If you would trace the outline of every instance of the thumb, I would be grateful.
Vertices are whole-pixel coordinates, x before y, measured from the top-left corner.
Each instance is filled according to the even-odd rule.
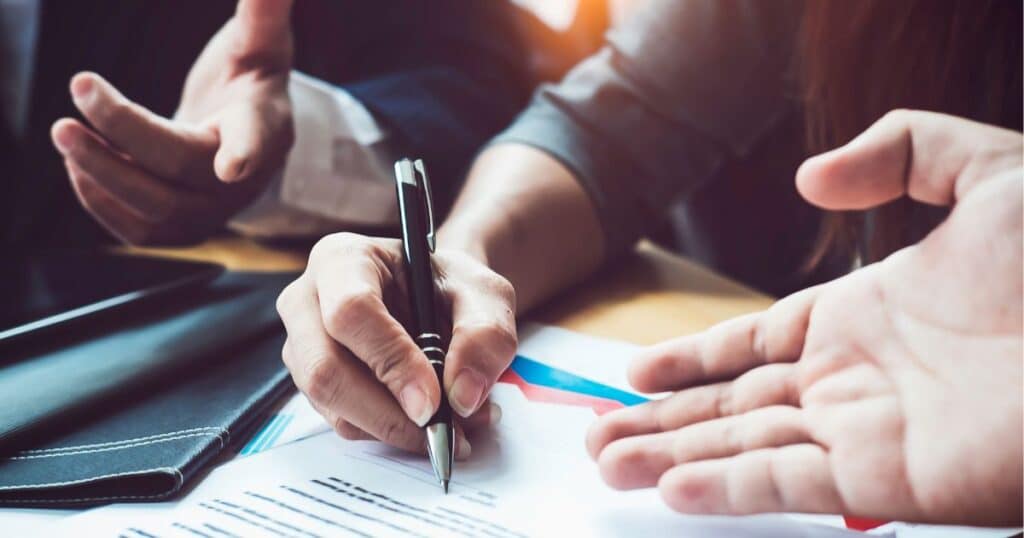
[[[219,125],[220,145],[214,159],[214,170],[218,178],[227,183],[236,182],[281,165],[294,139],[294,131],[288,99],[279,100],[269,99],[261,102],[244,102],[231,105],[221,113]]]
[[[235,17],[238,27],[238,55],[244,57],[257,55],[261,56],[268,55],[290,62],[291,50],[291,39],[290,16],[293,0],[239,0],[236,9]]]
[[[848,144],[805,161],[798,171],[796,179],[797,187],[802,196],[815,205],[832,210],[864,210],[906,195],[925,204],[951,206],[980,181],[1007,169],[1021,166],[1022,137],[1020,133],[943,114],[920,111],[898,110],[887,114]]]

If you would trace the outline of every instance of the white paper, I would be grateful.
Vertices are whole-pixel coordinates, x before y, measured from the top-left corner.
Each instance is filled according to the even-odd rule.
[[[331,430],[330,426],[323,419],[312,407],[308,400],[302,393],[294,395],[272,415],[239,452],[239,457],[245,457],[281,446]]]
[[[628,382],[627,372],[628,366],[641,347],[630,343],[587,336],[560,328],[535,324],[524,324],[520,326],[520,341],[517,354],[545,364],[606,385],[635,394],[639,394]]]
[[[482,536],[823,536],[864,536],[844,529],[840,515],[770,515],[742,518],[681,516],[666,509],[655,491],[616,492],[604,485],[583,446],[584,432],[596,416],[588,408],[529,402],[515,386],[498,384],[491,398],[504,409],[502,422],[493,430],[474,437],[472,459],[456,463],[451,495],[441,495],[426,458],[395,451],[374,442],[349,442],[336,437],[300,394],[291,400],[278,413],[293,417],[271,443],[253,455],[236,459],[212,472],[182,501],[151,504],[123,504],[92,510],[52,526],[37,526],[39,536],[79,535],[142,536],[124,530],[131,527],[158,536],[198,536],[184,527],[212,536],[219,535],[207,525],[243,536],[280,535],[308,536],[299,530],[325,536],[358,535],[338,525],[374,536],[402,535],[459,536],[459,532]],[[624,390],[630,390],[624,370],[637,347],[627,344],[583,336],[559,329],[534,325],[521,328],[521,355]],[[871,532],[875,535],[907,537],[926,536],[1000,536],[987,529],[915,526],[893,523]],[[377,506],[351,496],[356,486],[384,497],[369,496],[385,504]],[[376,519],[370,520],[316,501],[296,491]],[[242,516],[276,530],[277,534],[235,518]],[[300,514],[265,499],[275,499],[316,517]],[[284,523],[287,527],[261,519],[246,509]],[[421,518],[398,512],[396,501],[413,508],[402,509]],[[0,529],[6,527],[0,510]]]
[[[591,536],[706,536],[727,534],[735,536],[847,536],[847,531],[797,522],[782,515],[741,518],[685,517],[668,511],[653,491],[615,493],[602,484],[582,445],[583,433],[595,416],[585,409],[529,403],[515,387],[500,384],[492,397],[507,410],[504,421],[492,431],[473,439],[474,451],[471,460],[457,463],[449,495],[442,495],[426,459],[387,448],[379,443],[345,441],[329,432],[230,463],[213,473],[173,510],[151,510],[144,506],[107,513],[102,509],[65,521],[55,532],[87,528],[105,535],[156,536],[238,535],[243,536],[479,536],[504,537],[572,535]]]

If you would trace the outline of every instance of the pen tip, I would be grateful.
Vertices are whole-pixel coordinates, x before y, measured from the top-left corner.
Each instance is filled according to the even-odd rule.
[[[447,494],[449,489],[449,481],[447,480],[441,480],[441,482],[442,488],[445,494]]]

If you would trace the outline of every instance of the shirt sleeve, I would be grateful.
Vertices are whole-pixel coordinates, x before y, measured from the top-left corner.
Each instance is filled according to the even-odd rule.
[[[299,237],[320,235],[348,227],[381,227],[397,224],[397,216],[393,181],[388,164],[392,160],[388,134],[362,104],[345,90],[294,71],[288,87],[293,104],[296,138],[283,170],[276,174],[264,194],[230,221],[229,227],[246,235],[261,237]]]
[[[511,126],[491,143],[521,143],[543,150],[566,165],[589,194],[601,220],[610,254],[628,248],[664,216],[669,206],[714,177],[729,159],[746,155],[789,110],[792,59],[800,12],[798,3],[728,0],[654,0],[608,34],[603,49],[574,68],[559,84],[540,87],[530,105]]]

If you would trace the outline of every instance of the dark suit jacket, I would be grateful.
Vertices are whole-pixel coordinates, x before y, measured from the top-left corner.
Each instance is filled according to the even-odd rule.
[[[347,0],[304,0],[296,3],[294,22],[296,29],[296,68],[339,85],[363,102],[395,136],[400,152],[428,160],[441,204],[451,201],[467,165],[479,146],[506,124],[525,103],[535,82],[530,66],[524,27],[533,23],[524,13],[504,1],[454,0]],[[99,0],[77,1],[43,0],[29,134],[16,150],[16,164],[3,165],[7,189],[3,238],[7,251],[94,244],[111,240],[77,204],[59,157],[49,142],[49,127],[61,116],[78,116],[68,95],[68,81],[75,72],[87,69],[101,73],[131,98],[164,115],[173,115],[187,71],[209,38],[233,12],[235,0]]]

